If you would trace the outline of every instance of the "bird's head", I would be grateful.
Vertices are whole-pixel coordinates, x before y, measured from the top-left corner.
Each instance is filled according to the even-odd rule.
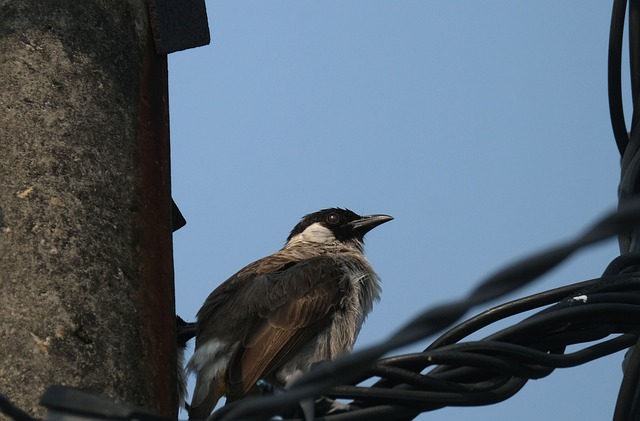
[[[301,220],[293,229],[287,239],[287,246],[301,242],[325,244],[337,242],[348,243],[354,243],[362,246],[364,235],[375,227],[393,219],[394,218],[388,215],[380,214],[361,216],[350,210],[338,208],[328,208],[304,216]]]

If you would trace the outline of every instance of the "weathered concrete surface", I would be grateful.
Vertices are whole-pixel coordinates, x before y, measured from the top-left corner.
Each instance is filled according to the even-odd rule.
[[[36,402],[50,384],[70,385],[89,389],[172,416],[175,410],[175,356],[173,290],[171,250],[168,126],[166,87],[166,58],[153,55],[145,1],[16,1],[0,0],[0,362],[0,392],[34,415],[45,415]]]

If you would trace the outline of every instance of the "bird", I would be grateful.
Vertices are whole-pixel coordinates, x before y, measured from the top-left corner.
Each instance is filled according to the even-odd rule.
[[[359,215],[348,209],[335,207],[304,215],[290,232],[283,247],[275,253],[249,264],[217,287],[205,300],[196,317],[197,333],[194,352],[186,368],[197,377],[189,412],[189,419],[204,419],[208,417],[220,398],[225,395],[228,403],[259,393],[258,381],[282,387],[317,363],[335,359],[351,351],[363,323],[381,293],[380,279],[364,256],[364,236],[372,229],[395,218],[386,214]]]

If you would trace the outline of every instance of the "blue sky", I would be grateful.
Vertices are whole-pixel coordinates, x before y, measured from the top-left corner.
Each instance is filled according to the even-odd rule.
[[[465,295],[480,279],[513,260],[574,235],[616,205],[619,161],[609,122],[606,86],[607,47],[611,4],[603,1],[561,2],[551,0],[531,2],[495,1],[480,2],[378,1],[268,2],[264,1],[207,1],[212,45],[169,55],[173,196],[189,223],[174,235],[177,313],[190,320],[213,288],[248,263],[276,251],[302,215],[328,206],[347,207],[359,213],[389,213],[397,219],[367,234],[367,255],[384,282],[382,298],[366,322],[356,348],[384,339],[422,309]],[[547,378],[529,382],[517,396],[503,403],[481,408],[449,408],[421,415],[420,420],[517,420],[564,419],[600,420],[611,418],[621,377],[621,353],[584,366],[556,371]],[[513,294],[508,299],[599,276],[618,250],[614,240],[581,253],[530,287]],[[431,342],[426,341],[409,348],[419,351]]]

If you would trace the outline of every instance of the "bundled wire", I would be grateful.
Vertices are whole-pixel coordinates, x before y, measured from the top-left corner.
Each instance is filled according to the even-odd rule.
[[[640,190],[640,129],[638,124],[640,120],[640,0],[629,0],[629,53],[631,92],[631,99],[633,108],[629,133],[625,121],[621,88],[622,84],[622,44],[624,28],[625,12],[627,2],[623,0],[614,0],[610,30],[608,68],[609,106],[613,132],[621,157],[621,179],[618,191],[621,205],[638,197]],[[634,419],[640,419],[640,345],[640,340],[626,355],[624,375],[617,401],[614,416],[615,421]],[[620,248],[623,255],[637,256],[640,251],[640,229],[636,228],[628,231],[619,237]]]
[[[424,352],[387,358],[378,361],[369,374],[383,378],[368,389],[355,386],[340,386],[329,392],[329,396],[356,398],[358,407],[372,407],[382,404],[399,404],[423,412],[447,406],[469,406],[493,404],[507,399],[520,390],[529,379],[538,379],[549,375],[557,368],[573,367],[625,349],[636,343],[640,329],[640,276],[635,274],[610,276],[567,286],[506,303],[493,308],[456,326],[435,340]],[[464,338],[495,322],[540,307],[546,308],[518,323],[479,341],[459,342]],[[576,351],[566,352],[568,346],[596,342]],[[415,375],[431,367],[429,373]],[[549,302],[557,302],[548,308]],[[326,419],[348,419],[338,417]]]

